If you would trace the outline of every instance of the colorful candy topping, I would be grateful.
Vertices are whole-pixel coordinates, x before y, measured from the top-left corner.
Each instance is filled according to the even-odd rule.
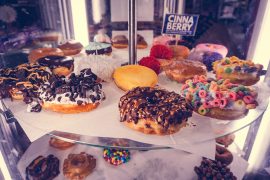
[[[205,76],[195,76],[194,78],[186,81],[182,88],[181,94],[186,98],[186,100],[190,101],[194,108],[197,109],[198,113],[202,115],[206,115],[211,108],[230,109],[240,109],[244,108],[247,109],[254,109],[258,104],[255,99],[256,99],[257,93],[250,88],[242,85],[236,84],[231,83],[229,79],[223,80],[225,79],[213,80],[209,79],[207,80]]]
[[[203,55],[202,61],[206,66],[208,71],[214,70],[213,69],[212,63],[223,58],[224,57],[220,54],[216,52],[205,52]]]
[[[221,60],[213,62],[213,68],[217,73],[218,74],[224,72],[228,74],[235,73],[255,73],[255,75],[256,75],[260,74],[261,70],[262,70],[263,66],[259,64],[255,64],[250,60],[242,60],[234,56],[230,57],[227,57]]]
[[[127,150],[119,149],[115,149],[105,148],[103,154],[104,159],[111,164],[117,166],[121,164],[126,163],[130,160],[130,152]]]
[[[160,62],[154,57],[148,56],[150,57],[144,57],[139,61],[139,65],[145,66],[155,71],[157,75],[160,73]]]
[[[152,47],[150,51],[150,56],[161,59],[171,59],[173,57],[173,53],[167,46],[163,45],[156,45],[152,46]]]

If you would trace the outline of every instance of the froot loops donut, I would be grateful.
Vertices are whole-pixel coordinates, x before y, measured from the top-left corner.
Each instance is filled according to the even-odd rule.
[[[127,163],[130,159],[131,158],[130,155],[130,151],[121,149],[115,149],[105,148],[103,152],[103,156],[105,160],[106,161],[113,165],[117,166],[123,164],[123,163]]]
[[[251,87],[247,87],[242,85],[236,84],[231,83],[230,80],[226,79],[213,80],[209,79],[207,80],[205,76],[195,76],[193,79],[187,80],[181,89],[181,94],[185,97],[187,101],[191,102],[191,103],[195,109],[195,111],[202,115],[224,120],[231,120],[238,119],[246,115],[249,109],[254,109],[258,104],[256,100],[257,94]]]

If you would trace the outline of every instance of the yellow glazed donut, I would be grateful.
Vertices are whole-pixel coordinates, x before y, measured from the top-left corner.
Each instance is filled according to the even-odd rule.
[[[125,91],[130,90],[136,87],[153,87],[157,84],[158,80],[157,74],[151,69],[147,67],[139,65],[126,65],[128,66],[123,66],[116,69],[114,72],[113,76],[115,84],[121,89]]]

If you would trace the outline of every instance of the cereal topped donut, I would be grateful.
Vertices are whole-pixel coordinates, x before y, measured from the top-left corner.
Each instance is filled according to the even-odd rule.
[[[178,94],[174,92],[170,92],[165,90],[149,87],[138,87],[129,91],[123,96],[120,99],[119,105],[120,115],[120,121],[124,123],[128,127],[147,134],[152,134],[165,135],[175,133],[180,130],[180,128],[185,126],[188,118],[192,116],[192,110],[191,105],[185,101],[185,99]]]
[[[42,107],[56,112],[67,113],[73,113],[86,112],[96,108],[105,98],[104,92],[102,90],[102,86],[97,80],[97,76],[93,73],[92,73],[91,69],[83,69],[78,76],[73,73],[67,78],[55,76],[51,77],[48,82],[47,82],[39,88],[39,97],[42,102]]]
[[[213,63],[213,68],[217,78],[229,79],[233,83],[237,83],[242,84],[248,86],[253,85],[259,81],[260,79],[260,75],[263,68],[264,67],[260,64],[255,64],[250,60],[242,60],[234,56],[230,57],[227,57],[221,60],[217,61]]]
[[[238,119],[246,115],[249,109],[254,109],[258,104],[256,100],[257,94],[251,87],[247,87],[242,85],[236,84],[231,83],[229,79],[223,80],[225,79],[213,80],[209,79],[207,80],[205,76],[195,76],[193,79],[187,80],[181,89],[181,94],[185,97],[187,101],[191,102],[191,103],[195,109],[195,111],[202,115],[224,120],[231,120]]]

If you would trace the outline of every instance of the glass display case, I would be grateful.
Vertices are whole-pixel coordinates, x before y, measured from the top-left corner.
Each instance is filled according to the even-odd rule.
[[[29,165],[36,157],[52,155],[61,160],[56,179],[69,178],[63,164],[71,154],[83,152],[94,155],[96,169],[86,178],[103,179],[114,179],[118,178],[137,179],[196,179],[199,174],[200,163],[203,157],[210,159],[216,159],[216,144],[222,142],[224,148],[228,148],[233,154],[233,162],[228,166],[238,179],[269,178],[264,168],[268,166],[269,145],[263,145],[262,139],[268,139],[266,129],[269,125],[269,103],[270,87],[269,83],[270,71],[268,66],[270,57],[269,52],[262,47],[270,38],[267,34],[267,20],[270,20],[270,5],[269,1],[239,0],[205,1],[201,0],[190,1],[168,0],[112,0],[6,0],[0,3],[0,98],[0,122],[1,152],[0,157],[1,171],[5,179],[24,179],[34,175]],[[186,96],[183,91],[188,84],[172,80],[167,74],[168,68],[175,68],[180,61],[197,61],[208,70],[205,74],[212,82],[216,77],[217,70],[212,71],[212,53],[199,54],[197,49],[201,44],[206,47],[220,45],[226,48],[227,53],[220,59],[235,56],[244,60],[252,59],[255,63],[262,64],[258,82],[252,84],[252,88],[242,86],[244,95],[236,94],[235,101],[243,98],[243,103],[255,106],[234,120],[222,120],[204,115],[198,106],[192,100],[194,112],[185,125],[179,132],[163,135],[145,134],[131,129],[123,125],[119,100],[127,93],[116,82],[114,74],[120,67],[137,64],[151,68],[157,73],[156,87]],[[99,90],[90,90],[96,94],[91,102],[97,102],[95,109],[89,112],[69,113],[65,110],[54,112],[44,107],[47,100],[42,99],[43,89],[48,95],[52,91],[63,91],[68,89],[53,89],[52,82],[72,84],[76,75],[81,83],[73,85],[74,91],[70,86],[70,93],[78,95],[71,101],[80,107],[83,102],[83,87],[88,76],[93,76]],[[198,23],[193,36],[165,34],[166,14],[198,15]],[[116,165],[104,155],[111,150],[131,153],[122,163],[128,163],[120,167],[106,165],[106,161]],[[62,74],[67,68],[68,74],[64,77],[56,75],[56,67],[59,62],[50,64],[42,63],[41,59],[62,57],[64,63],[72,60],[72,66],[60,64]],[[34,79],[23,79],[28,72],[43,71],[43,68],[20,65],[27,62],[36,63],[49,69],[49,79],[39,74]],[[27,84],[27,93],[23,95],[22,100],[17,100],[12,92],[20,84]],[[58,140],[70,147],[59,150],[51,143]],[[62,105],[64,97],[58,97],[57,92],[53,98],[57,98],[56,103]],[[91,74],[82,74],[85,68],[92,68]],[[11,89],[12,83],[4,84],[6,79],[17,82]],[[29,88],[35,89],[35,96],[29,96]],[[255,100],[250,101],[252,90],[256,91]],[[78,53],[68,55],[64,53],[78,49]],[[54,49],[54,53],[45,52],[45,48]],[[145,124],[143,128],[151,130],[151,125]],[[172,64],[163,67],[164,60]],[[101,94],[96,98],[101,88],[105,96]],[[71,46],[64,52],[66,43]],[[191,81],[192,87],[197,85],[195,81]],[[224,143],[228,138],[231,145]],[[140,76],[139,72],[130,76]],[[42,56],[38,54],[37,50],[42,51]],[[188,50],[184,56],[183,48]],[[148,95],[146,101],[151,104]],[[234,84],[230,83],[234,87],[241,87]],[[9,87],[8,95],[4,94]],[[215,56],[223,56],[215,52]],[[56,78],[64,78],[60,82]],[[158,177],[154,174],[159,170]],[[158,71],[155,67],[158,61]],[[33,104],[37,98],[38,104]],[[168,53],[173,56],[167,58]],[[228,94],[228,98],[234,99]],[[44,88],[48,83],[49,87]],[[258,151],[262,152],[259,156]]]

